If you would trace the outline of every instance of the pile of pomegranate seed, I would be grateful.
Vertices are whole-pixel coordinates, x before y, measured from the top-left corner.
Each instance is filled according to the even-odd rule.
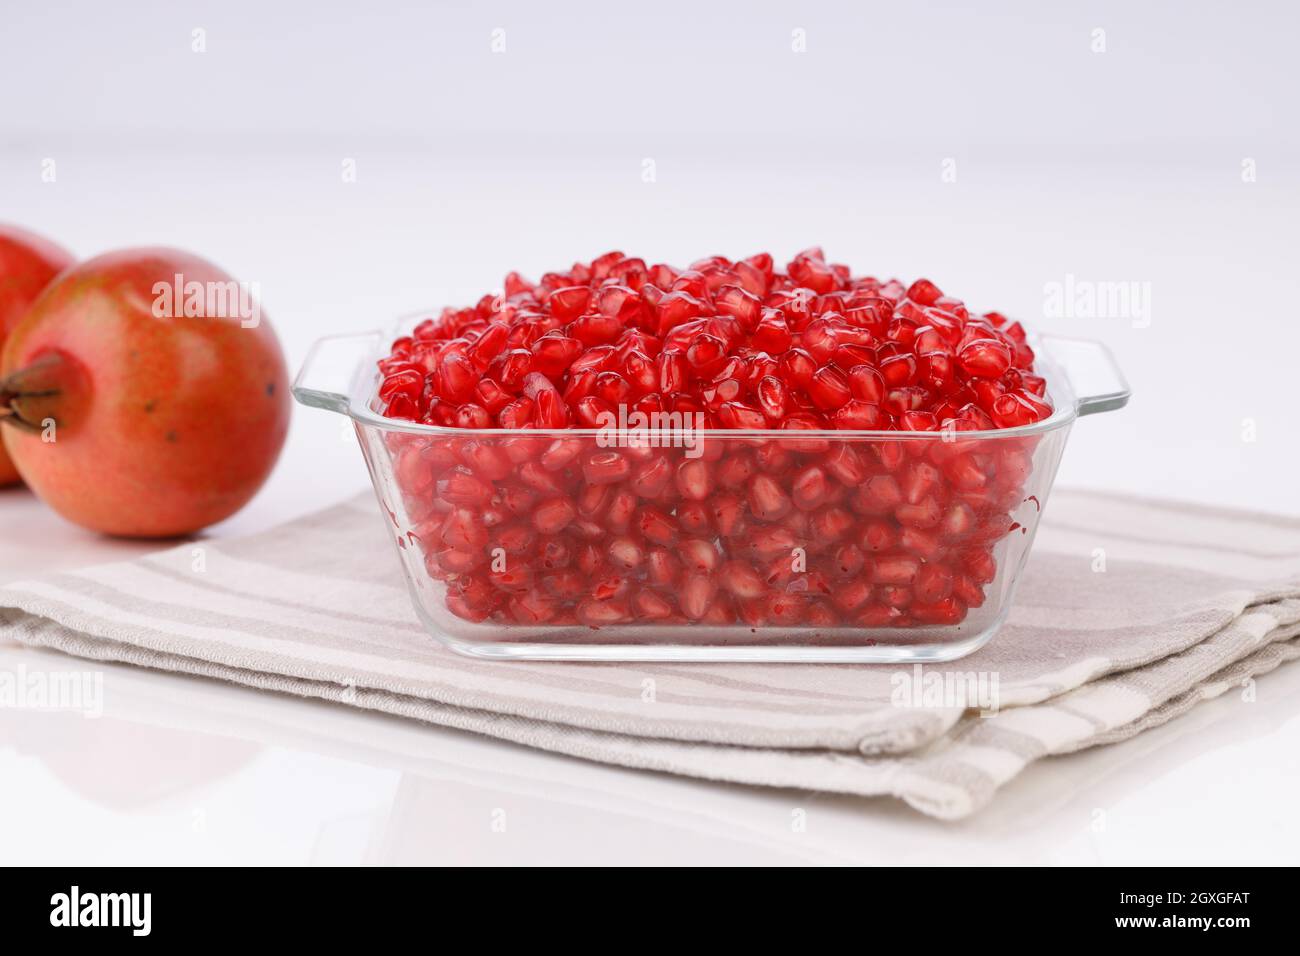
[[[777,272],[768,253],[735,262],[712,256],[682,270],[613,252],[531,283],[512,272],[502,294],[422,322],[380,362],[379,408],[387,417],[477,431],[469,436],[390,434],[395,475],[431,575],[446,582],[448,609],[468,620],[534,625],[688,624],[875,628],[957,624],[980,603],[996,569],[992,547],[1008,534],[1032,467],[1034,436],[962,436],[1037,422],[1053,412],[1023,329],[994,312],[977,315],[924,278],[910,285],[859,276],[810,248]],[[655,421],[676,415],[709,431],[696,448],[538,434],[535,429],[598,429],[636,416]],[[946,433],[927,440],[800,434],[836,430]],[[782,431],[791,435],[744,436],[743,430]]]

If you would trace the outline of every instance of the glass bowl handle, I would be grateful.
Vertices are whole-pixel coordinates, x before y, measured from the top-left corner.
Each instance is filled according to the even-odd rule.
[[[1056,336],[1042,336],[1040,340],[1050,355],[1065,372],[1076,395],[1076,413],[1081,416],[1118,409],[1126,405],[1131,395],[1131,390],[1109,349],[1098,341]]]
[[[292,386],[293,395],[302,404],[345,414],[349,412],[349,391],[362,362],[376,353],[379,332],[371,331],[363,333],[329,336],[319,339],[312,345]]]

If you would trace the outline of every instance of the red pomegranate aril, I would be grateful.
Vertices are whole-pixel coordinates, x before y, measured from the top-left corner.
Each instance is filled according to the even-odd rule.
[[[1021,378],[1022,388],[1027,392],[1041,399],[1046,396],[1046,379],[1040,376],[1026,372],[1021,372]]]
[[[631,395],[632,391],[631,385],[619,373],[612,371],[603,371],[596,375],[593,388],[593,395],[601,399],[609,405],[615,407],[625,403]]]
[[[792,345],[792,337],[784,316],[778,309],[765,310],[750,339],[750,347],[774,355],[785,353]]]
[[[725,402],[718,410],[718,420],[725,428],[736,430],[744,429],[753,430],[762,430],[768,428],[768,422],[762,411],[738,402]]]
[[[581,623],[594,628],[616,625],[628,621],[631,617],[629,607],[626,601],[619,599],[606,600],[588,599],[579,603],[575,610],[576,617]]]
[[[639,567],[644,560],[645,554],[641,546],[631,539],[626,537],[621,537],[611,540],[607,549],[607,555],[611,565],[615,567],[626,571]]]
[[[687,378],[687,361],[681,353],[674,351],[665,351],[660,354],[658,361],[659,379],[659,390],[665,394],[676,393],[686,386]]]
[[[899,609],[906,609],[913,603],[914,593],[911,588],[895,585],[884,585],[877,589],[876,594],[881,603]]]
[[[911,385],[916,382],[918,374],[918,363],[915,355],[909,352],[891,355],[882,359],[879,366],[879,372],[888,388],[898,388]]]
[[[606,401],[593,395],[579,399],[574,405],[574,420],[580,427],[589,428],[598,428],[606,425],[617,419],[613,409]]]
[[[717,570],[721,562],[721,557],[716,547],[712,542],[697,538],[683,540],[679,543],[677,551],[681,561],[688,571],[698,571],[711,573]]]
[[[648,580],[653,584],[660,586],[671,586],[676,582],[681,570],[680,562],[671,552],[663,548],[651,549],[648,555],[646,564]]]
[[[917,601],[926,604],[935,604],[952,594],[954,581],[952,573],[944,566],[927,562],[918,571],[913,584],[913,590]]]
[[[887,514],[904,501],[903,493],[896,479],[891,475],[878,475],[870,478],[861,485],[851,500],[851,504],[862,514]]]
[[[977,608],[983,605],[985,598],[983,588],[965,575],[956,575],[953,581],[952,594],[968,608]]]
[[[767,600],[767,613],[772,624],[779,626],[795,626],[801,623],[807,603],[806,599],[796,594],[785,593],[771,595]]]
[[[378,392],[379,399],[384,402],[389,402],[397,395],[404,395],[413,400],[418,398],[424,386],[425,378],[423,371],[413,369],[409,369],[388,375],[383,381]]]
[[[823,410],[831,410],[838,409],[850,400],[852,396],[845,374],[834,365],[819,367],[813,374],[807,386],[806,391],[817,407]]]
[[[807,351],[796,347],[785,352],[778,361],[778,375],[789,387],[802,389],[806,389],[812,382],[814,374],[817,370],[817,364]]]
[[[779,421],[784,418],[789,407],[789,394],[783,382],[777,377],[769,375],[761,379],[756,390],[756,398],[762,412],[767,418]]]
[[[1052,411],[1051,407],[1040,401],[1035,396],[1023,391],[1017,391],[998,396],[992,403],[991,416],[999,427],[1005,428],[1031,424],[1050,416]]]
[[[880,405],[884,400],[887,387],[883,376],[870,365],[862,364],[849,369],[849,391],[858,401],[870,402],[874,405]]]
[[[907,622],[907,617],[900,609],[884,604],[870,604],[861,610],[855,617],[855,623],[860,627],[869,629],[904,626]]]
[[[831,422],[835,428],[843,430],[880,430],[890,428],[893,424],[893,417],[878,405],[857,399],[852,399],[841,407],[835,410],[831,416]]]
[[[488,531],[476,514],[468,509],[456,509],[449,513],[441,528],[441,536],[444,543],[450,547],[463,552],[478,552],[485,548],[489,539]]]
[[[458,449],[460,458],[476,476],[486,482],[496,482],[505,478],[513,472],[512,464],[505,454],[493,444],[483,441],[467,440],[460,443]]]
[[[748,600],[763,596],[767,591],[767,587],[762,577],[746,561],[732,560],[723,565],[718,576],[720,586],[738,598]]]
[[[706,503],[701,501],[680,501],[676,507],[676,517],[678,526],[683,533],[689,536],[704,536],[711,537],[714,531],[711,520],[710,510]]]
[[[438,392],[442,398],[457,405],[470,401],[475,395],[479,375],[470,360],[462,356],[453,354],[443,358],[437,374]]]
[[[856,522],[852,514],[848,511],[836,505],[829,505],[811,514],[809,533],[812,537],[812,547],[819,550],[835,543],[852,530]]]
[[[496,379],[504,389],[514,392],[521,388],[525,376],[532,371],[532,353],[527,349],[511,349],[501,360],[501,365],[496,371]]]
[[[621,363],[622,373],[630,386],[633,394],[639,397],[654,391],[659,386],[659,378],[658,371],[653,361],[644,352],[634,349],[629,351]]]
[[[571,286],[555,289],[550,295],[547,304],[552,313],[558,318],[564,321],[568,321],[576,318],[585,312],[591,302],[592,294],[592,288],[584,285],[579,286]]]
[[[681,587],[679,601],[682,612],[687,618],[698,621],[706,615],[717,592],[717,585],[711,576],[705,573],[696,572],[688,574]]]
[[[657,510],[649,507],[643,507],[638,513],[635,524],[641,536],[651,543],[667,546],[675,545],[679,537],[676,526],[668,516]]]
[[[532,423],[536,406],[533,401],[527,398],[518,398],[505,406],[497,415],[498,424],[505,429],[523,429]]]
[[[988,338],[981,338],[970,342],[961,348],[957,356],[961,368],[969,375],[981,378],[995,379],[1001,376],[1011,367],[1012,357],[1011,349],[1000,341]]]
[[[676,487],[683,497],[689,500],[702,501],[706,499],[712,489],[712,482],[709,465],[700,459],[683,459],[677,467],[675,475]]]
[[[842,612],[847,613],[853,611],[866,603],[872,597],[873,587],[870,582],[861,578],[846,582],[835,588],[830,597],[832,604]]]
[[[871,579],[873,583],[885,585],[910,585],[915,578],[920,568],[920,563],[916,558],[905,555],[888,555],[876,558],[871,565]]]
[[[919,602],[913,605],[910,610],[911,615],[920,624],[949,625],[958,623],[965,617],[966,609],[956,597],[949,596],[939,601],[932,603],[923,603]]]
[[[540,533],[547,535],[556,534],[570,524],[576,516],[576,510],[571,502],[564,498],[554,498],[542,502],[538,505],[533,517],[534,525]]]
[[[863,568],[866,562],[866,556],[857,545],[850,543],[839,545],[831,555],[831,570],[833,574],[841,578],[847,579],[855,577]]]
[[[533,357],[533,369],[552,378],[556,378],[565,372],[576,358],[583,352],[584,344],[577,339],[555,334],[548,334],[534,341],[530,351]]]
[[[748,496],[751,510],[755,517],[762,521],[772,522],[785,516],[792,508],[791,500],[782,487],[770,474],[759,474],[753,478],[749,488]]]
[[[487,504],[492,494],[491,486],[464,469],[456,469],[439,479],[436,485],[436,493],[439,498],[453,505],[467,507],[481,507]]]
[[[558,604],[551,598],[534,588],[511,599],[506,607],[516,623],[527,625],[543,624],[555,617],[559,609]]]
[[[644,499],[654,499],[660,497],[673,479],[673,469],[668,459],[663,457],[655,457],[642,464],[631,479],[628,487],[638,496]]]
[[[905,411],[899,416],[898,421],[899,431],[936,431],[939,426],[938,421],[933,413],[926,411]]]
[[[560,429],[566,426],[568,419],[566,408],[562,398],[549,378],[541,372],[530,372],[524,377],[523,388],[524,394],[535,403],[535,423],[542,428]]]
[[[941,530],[948,539],[960,538],[973,532],[977,525],[977,517],[973,509],[964,502],[955,502],[950,505],[941,522]]]
[[[586,314],[572,321],[568,327],[569,334],[587,348],[599,347],[616,341],[624,330],[623,322],[617,317],[595,314]]]
[[[623,488],[616,488],[611,498],[608,508],[605,513],[603,522],[605,530],[618,534],[622,534],[630,530],[632,519],[638,508],[638,503],[635,495]]]
[[[900,531],[898,542],[901,548],[926,560],[934,559],[942,549],[942,541],[936,533],[911,526],[903,526]]]
[[[823,466],[829,474],[848,487],[856,487],[866,479],[867,469],[862,457],[849,441],[841,441],[834,444],[822,460]]]
[[[616,452],[610,451],[602,451],[587,456],[583,462],[583,476],[588,483],[594,485],[612,484],[623,481],[631,472],[632,466],[626,458]]]
[[[665,597],[653,591],[643,590],[636,594],[633,600],[633,606],[638,620],[649,621],[660,620],[671,616],[673,612],[673,607]]]
[[[804,511],[811,511],[819,507],[828,499],[830,491],[828,477],[820,467],[814,465],[802,470],[794,476],[791,492],[791,499],[796,507]]]
[[[936,526],[942,518],[942,509],[934,497],[930,496],[923,499],[918,503],[904,503],[897,506],[894,510],[894,515],[899,524],[915,528],[930,528]]]
[[[908,289],[906,294],[908,299],[921,305],[926,306],[934,304],[942,295],[938,287],[927,279],[917,279]]]

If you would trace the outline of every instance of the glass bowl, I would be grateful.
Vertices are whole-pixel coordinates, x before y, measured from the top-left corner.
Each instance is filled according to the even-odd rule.
[[[687,421],[656,422],[654,429],[624,416],[603,429],[458,429],[390,419],[377,412],[378,362],[409,322],[391,330],[324,338],[314,345],[292,389],[299,402],[351,417],[417,613],[431,636],[463,654],[494,659],[849,662],[944,661],[968,654],[992,638],[1007,615],[1071,427],[1077,417],[1124,406],[1130,393],[1109,352],[1100,343],[1056,337],[1030,337],[1055,412],[1033,425],[988,431],[701,431]]]

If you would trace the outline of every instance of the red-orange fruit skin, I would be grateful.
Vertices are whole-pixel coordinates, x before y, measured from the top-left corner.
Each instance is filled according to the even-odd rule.
[[[75,261],[73,255],[50,241],[18,227],[0,224],[0,348],[36,298],[55,276]],[[21,478],[0,442],[0,486],[17,483]]]
[[[64,272],[43,294],[13,331],[0,358],[0,373],[9,374],[56,355],[59,393],[50,403],[55,437],[4,426],[4,445],[31,489],[65,519],[106,534],[136,537],[167,537],[193,532],[230,516],[248,502],[270,474],[286,438],[291,408],[287,370],[279,343],[264,315],[255,327],[243,327],[239,316],[156,316],[157,283],[171,283],[178,273],[188,282],[231,282],[231,276],[199,257],[171,249],[147,248],[116,251],[86,261]]]

